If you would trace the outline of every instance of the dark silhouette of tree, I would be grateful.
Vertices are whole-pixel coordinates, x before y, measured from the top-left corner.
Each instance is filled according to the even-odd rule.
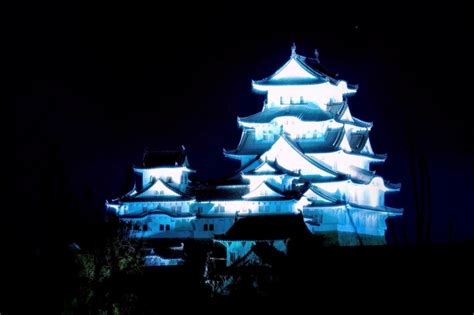
[[[144,263],[144,253],[142,240],[129,237],[131,230],[138,227],[130,227],[112,217],[94,233],[97,241],[87,248],[81,249],[76,246],[71,247],[76,272],[75,277],[76,287],[72,295],[65,301],[65,311],[75,313],[102,313],[119,314],[132,312],[135,306],[134,302],[137,300],[136,289],[131,285],[133,277],[139,276],[143,273]]]
[[[421,197],[423,202],[422,203],[424,214],[423,218],[425,219],[424,226],[425,231],[424,240],[427,244],[431,242],[431,228],[433,211],[432,210],[431,180],[429,169],[428,160],[427,156],[424,153],[420,158],[420,163],[419,161],[420,167],[421,179],[420,184],[422,188],[422,192],[423,192]]]
[[[416,221],[416,244],[431,243],[431,230],[433,210],[432,207],[431,178],[429,168],[428,159],[425,153],[417,154],[417,153],[413,144],[410,144],[410,172],[412,179],[412,185],[416,215],[415,219]]]
[[[410,149],[410,158],[409,156],[410,164],[410,172],[412,180],[412,187],[414,202],[416,217],[415,215],[416,231],[416,243],[419,244],[422,242],[423,234],[423,212],[421,206],[421,202],[420,197],[421,193],[419,193],[419,177],[417,169],[417,156],[414,145],[412,142],[409,147]]]

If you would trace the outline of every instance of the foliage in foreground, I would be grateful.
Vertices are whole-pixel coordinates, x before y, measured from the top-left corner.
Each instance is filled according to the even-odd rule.
[[[65,302],[65,313],[80,313],[119,314],[133,311],[138,298],[134,289],[134,280],[143,273],[144,259],[143,245],[140,240],[129,237],[131,228],[120,222],[112,220],[107,223],[104,231],[90,247],[82,249],[76,246],[71,248],[76,270],[76,288],[73,296]]]

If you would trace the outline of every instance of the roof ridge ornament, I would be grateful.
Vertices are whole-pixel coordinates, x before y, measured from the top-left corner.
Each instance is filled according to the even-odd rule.
[[[316,47],[314,52],[315,56],[315,59],[317,63],[320,63],[319,54],[318,50]]]
[[[293,43],[291,49],[291,56],[292,58],[296,57],[296,45],[297,44]]]

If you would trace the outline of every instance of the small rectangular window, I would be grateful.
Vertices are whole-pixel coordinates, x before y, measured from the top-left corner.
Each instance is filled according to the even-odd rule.
[[[163,231],[164,229],[164,225],[162,224],[160,224],[160,231]]]
[[[204,231],[208,231],[208,224],[204,224],[203,229]]]
[[[313,218],[315,222],[315,223],[320,224],[324,223],[323,222],[323,217],[322,213],[318,213],[314,214]]]
[[[209,230],[212,231],[214,230],[214,224],[210,224],[209,226]]]
[[[170,230],[170,226],[168,223],[166,226],[166,230],[169,231]]]

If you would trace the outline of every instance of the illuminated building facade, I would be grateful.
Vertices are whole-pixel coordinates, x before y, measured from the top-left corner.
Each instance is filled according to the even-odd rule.
[[[131,192],[120,198],[107,202],[107,208],[115,213],[122,219],[137,223],[142,228],[134,235],[147,238],[210,238],[217,239],[228,247],[237,244],[232,242],[240,238],[234,234],[226,242],[226,235],[237,220],[248,220],[255,217],[273,219],[278,216],[299,216],[308,232],[326,237],[326,244],[344,245],[381,244],[385,243],[386,218],[401,215],[403,210],[385,206],[385,194],[400,191],[400,185],[390,183],[371,170],[371,164],[385,162],[386,155],[374,154],[369,137],[373,124],[353,117],[348,105],[348,98],[356,93],[357,87],[336,78],[320,64],[317,53],[315,57],[305,57],[297,54],[293,44],[289,60],[271,76],[252,82],[253,91],[266,95],[262,110],[250,116],[237,119],[242,132],[241,140],[235,150],[223,150],[226,157],[240,162],[240,167],[233,177],[224,182],[211,185],[196,185],[187,180],[189,173],[194,172],[189,166],[184,148],[178,151],[146,152],[143,164],[135,169],[140,178]]]

